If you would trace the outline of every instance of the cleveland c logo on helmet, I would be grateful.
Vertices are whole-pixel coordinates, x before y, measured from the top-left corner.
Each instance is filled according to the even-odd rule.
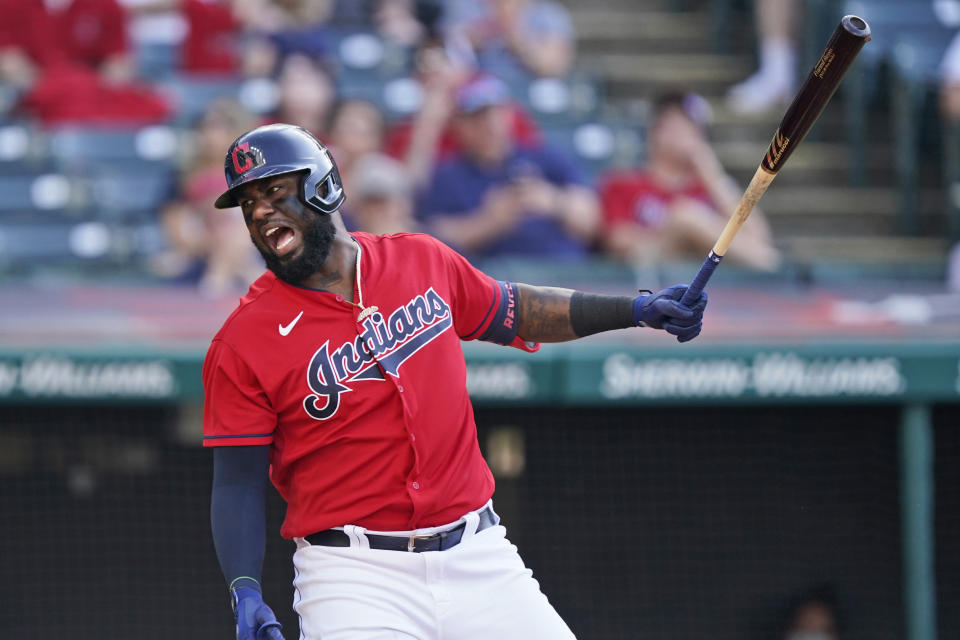
[[[233,165],[237,174],[240,174],[248,170],[254,166],[252,154],[249,154],[249,143],[245,142],[234,147],[232,154]]]

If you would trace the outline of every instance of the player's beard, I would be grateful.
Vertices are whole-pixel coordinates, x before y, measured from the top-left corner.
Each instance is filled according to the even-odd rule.
[[[321,214],[307,210],[301,219],[312,216],[312,220],[306,223],[302,229],[302,248],[298,257],[285,260],[281,259],[272,252],[256,245],[268,268],[279,278],[290,284],[298,285],[321,269],[330,253],[336,230],[329,215]]]

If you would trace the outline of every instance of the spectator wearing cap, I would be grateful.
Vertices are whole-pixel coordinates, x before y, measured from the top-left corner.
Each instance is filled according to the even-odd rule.
[[[695,94],[677,92],[664,95],[655,102],[647,145],[647,162],[644,168],[609,173],[600,179],[604,218],[604,245],[615,257],[639,266],[650,266],[670,258],[697,258],[709,251],[740,199],[741,191],[724,170],[708,142],[706,128],[709,118],[709,106],[703,98]],[[727,254],[727,259],[749,267],[769,271],[778,268],[780,256],[772,244],[770,229],[762,212],[755,209],[737,236],[737,240]]]
[[[417,189],[422,189],[428,184],[436,164],[459,152],[459,143],[452,130],[451,119],[456,108],[455,101],[458,88],[471,79],[475,71],[462,65],[452,58],[441,42],[426,42],[418,49],[415,59],[415,72],[423,91],[423,102],[413,118],[392,123],[387,130],[384,146],[388,154],[403,161]],[[518,102],[511,101],[508,105],[512,141],[521,145],[539,144],[541,136],[537,124]]]
[[[344,214],[347,224],[353,229],[383,235],[416,231],[413,213],[414,209],[414,196],[412,183],[403,165],[396,160],[380,153],[372,153],[359,159],[351,172],[351,184]]]
[[[508,107],[509,93],[503,82],[491,75],[480,75],[460,88],[456,94],[453,127],[461,151],[439,165],[421,203],[421,215],[433,234],[461,251],[477,257],[529,257],[565,260],[585,259],[599,222],[599,209],[595,194],[572,163],[544,146],[519,146],[512,141]]]
[[[473,48],[479,67],[501,74],[513,75],[517,70],[539,76],[563,76],[571,69],[575,51],[575,35],[571,19],[565,7],[557,3],[544,0],[455,0],[449,4],[446,21],[449,32],[456,41],[468,43]]]

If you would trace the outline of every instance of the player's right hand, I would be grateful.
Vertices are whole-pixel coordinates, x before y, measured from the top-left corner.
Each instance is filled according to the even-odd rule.
[[[680,301],[687,289],[688,285],[676,285],[650,295],[640,295],[634,301],[633,313],[636,324],[666,331],[676,336],[679,342],[686,342],[695,338],[700,333],[702,326],[702,318],[708,299],[706,292],[702,292],[696,301],[690,306],[683,305]]]
[[[260,592],[252,588],[239,588],[233,589],[234,603],[234,610],[236,618],[237,640],[284,640],[281,631],[281,626],[272,610],[263,600]]]

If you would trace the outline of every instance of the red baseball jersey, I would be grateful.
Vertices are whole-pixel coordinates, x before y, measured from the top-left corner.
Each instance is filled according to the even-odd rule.
[[[621,223],[631,223],[655,230],[660,229],[665,225],[671,207],[676,200],[681,197],[700,201],[715,208],[714,204],[704,184],[697,180],[677,190],[668,190],[661,185],[646,171],[625,171],[611,174],[602,181],[600,192],[606,227],[611,227]]]
[[[270,271],[257,280],[213,340],[202,369],[205,389],[204,446],[271,445],[271,481],[289,505],[281,533],[285,538],[300,537],[336,526],[353,523],[373,530],[404,530],[445,524],[484,504],[493,495],[494,479],[479,450],[472,407],[466,389],[466,368],[459,340],[482,339],[533,351],[539,348],[516,337],[514,285],[493,280],[439,241],[420,233],[383,236],[355,233],[360,252],[354,298],[367,312],[332,292],[300,288],[281,281]]]

